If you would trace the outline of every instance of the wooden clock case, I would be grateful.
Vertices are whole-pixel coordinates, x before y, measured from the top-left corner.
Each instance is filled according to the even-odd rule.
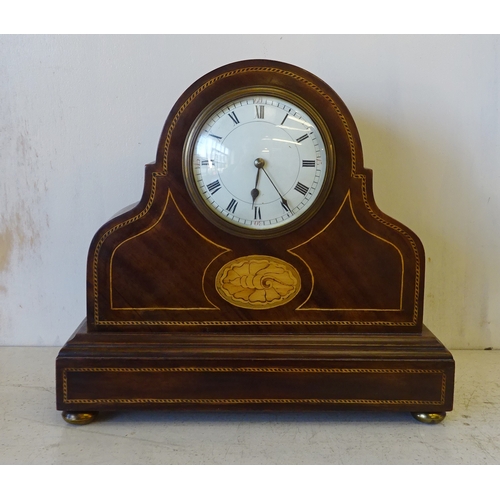
[[[56,362],[57,407],[69,423],[90,423],[98,411],[153,409],[377,410],[410,411],[424,422],[440,421],[453,406],[454,358],[422,323],[425,253],[419,238],[408,228],[378,210],[372,194],[372,172],[364,168],[360,140],[353,119],[343,102],[327,84],[305,70],[276,61],[252,60],[230,64],[201,77],[177,101],[167,119],[159,143],[156,162],[146,166],[144,193],[140,202],[107,222],[96,234],[90,246],[87,268],[87,316],[59,353]],[[335,174],[332,190],[318,212],[305,224],[290,233],[271,238],[248,238],[228,233],[210,223],[193,204],[183,179],[182,162],[184,142],[194,120],[209,103],[231,89],[253,86],[290,89],[319,111],[329,130]],[[294,270],[299,277],[289,301],[269,302],[258,308],[243,291],[233,300],[224,295],[221,269],[245,269],[249,274],[257,261],[259,271],[266,262]]]

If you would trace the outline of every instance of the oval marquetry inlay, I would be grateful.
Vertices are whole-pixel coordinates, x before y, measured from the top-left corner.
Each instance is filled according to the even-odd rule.
[[[219,294],[228,302],[236,306],[249,309],[267,309],[276,307],[286,304],[296,296],[301,286],[300,276],[297,270],[290,264],[274,257],[263,255],[252,255],[239,258],[229,262],[220,269],[216,277],[216,288]]]

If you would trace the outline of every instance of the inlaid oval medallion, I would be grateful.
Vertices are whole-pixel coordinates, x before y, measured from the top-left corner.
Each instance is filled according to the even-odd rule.
[[[300,275],[294,266],[280,259],[264,255],[250,255],[233,260],[224,265],[217,274],[215,284],[218,293],[228,302],[238,307],[250,309],[268,309],[284,305],[293,299],[300,290],[301,284]]]

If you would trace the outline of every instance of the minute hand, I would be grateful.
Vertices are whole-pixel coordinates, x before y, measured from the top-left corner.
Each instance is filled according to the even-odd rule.
[[[267,172],[265,168],[262,168],[265,174],[268,178],[272,185],[275,189],[279,195],[281,199],[281,203],[284,208],[288,211],[290,211],[290,208],[287,201],[282,195]]]

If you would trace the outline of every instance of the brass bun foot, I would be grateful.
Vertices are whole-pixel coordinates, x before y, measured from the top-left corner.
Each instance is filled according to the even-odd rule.
[[[442,422],[446,416],[446,412],[431,413],[421,412],[411,412],[412,415],[417,421],[428,424],[436,424]]]
[[[62,414],[63,419],[68,423],[76,425],[85,425],[93,422],[99,412],[71,412],[63,411]]]

